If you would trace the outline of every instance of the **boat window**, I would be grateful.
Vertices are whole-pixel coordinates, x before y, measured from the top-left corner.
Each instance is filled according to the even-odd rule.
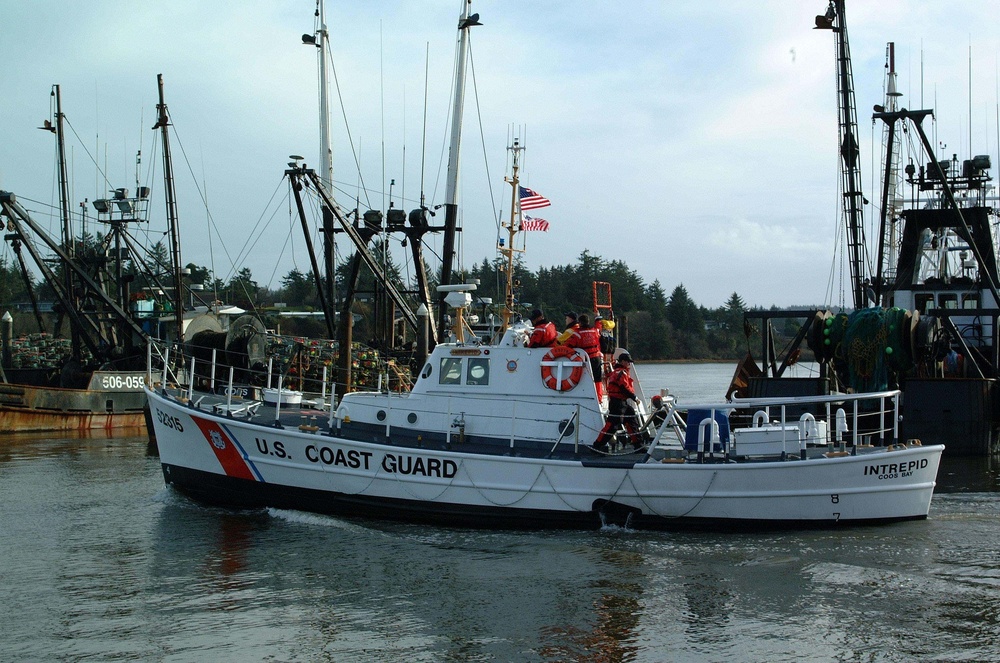
[[[439,384],[460,384],[462,372],[462,359],[455,357],[446,357],[441,359],[441,365],[439,379]]]
[[[952,293],[939,294],[939,307],[947,309],[958,309],[958,304],[957,295]]]
[[[466,385],[489,385],[489,359],[485,358],[473,358],[469,360],[466,381]]]
[[[979,296],[976,292],[972,294],[964,294],[962,297],[962,308],[969,309],[974,309],[979,307]]]
[[[915,308],[922,313],[927,313],[934,305],[934,298],[933,294],[917,294],[915,297]]]
[[[432,365],[429,361],[422,370],[421,377],[426,380],[431,374],[433,369]]]

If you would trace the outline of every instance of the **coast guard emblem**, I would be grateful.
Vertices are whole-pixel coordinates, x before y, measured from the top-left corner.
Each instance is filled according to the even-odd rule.
[[[211,442],[213,446],[220,450],[226,449],[226,444],[220,433],[218,431],[212,430],[210,433]]]
[[[509,372],[516,372],[518,364],[517,360],[511,359],[507,361],[506,367]]]

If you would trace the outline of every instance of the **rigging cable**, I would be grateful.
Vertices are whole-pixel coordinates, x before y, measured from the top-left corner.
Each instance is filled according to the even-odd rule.
[[[355,148],[348,121],[346,114],[346,109],[339,83],[339,79],[334,61],[331,52],[329,60],[334,79],[334,84],[340,104],[346,132],[356,166],[360,183],[361,183],[360,189],[365,192],[366,203],[370,209],[371,205],[368,196],[367,189],[364,184],[358,154]]]
[[[478,94],[478,89],[475,71],[473,53],[471,34],[470,33],[469,44],[469,61],[473,84],[473,88],[478,120],[485,167],[486,171],[487,181],[496,229],[499,235],[501,221],[499,212],[497,209],[495,196],[492,185],[492,177],[490,173],[488,155],[485,139],[481,110]]]
[[[248,234],[243,246],[235,259],[230,254],[223,240],[222,249],[230,262],[230,271],[227,275],[227,281],[235,274],[239,265],[243,263],[250,251],[260,239],[264,230],[268,224],[261,228],[261,233],[256,240],[252,240],[264,218],[263,212]],[[210,226],[219,236],[222,241],[223,236],[210,211],[204,192],[198,183],[180,137],[175,123],[171,123],[174,129],[174,135],[180,149],[186,165],[208,215]],[[280,180],[265,207],[265,212],[269,208],[281,186]],[[277,212],[277,208],[270,218],[272,219]]]

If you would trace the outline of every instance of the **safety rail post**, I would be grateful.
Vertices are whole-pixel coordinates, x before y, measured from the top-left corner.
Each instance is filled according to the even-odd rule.
[[[826,442],[829,451],[833,451],[833,436],[834,432],[832,424],[834,423],[832,418],[831,407],[831,403],[828,399],[825,404],[825,412],[826,414],[825,419],[827,423]]]
[[[781,408],[780,422],[781,426],[782,450],[782,454],[786,453],[785,452],[786,438],[786,406],[782,403]]]
[[[852,455],[857,455],[858,441],[859,443],[858,433],[859,415],[858,400],[853,400],[853,423],[852,440],[853,444],[852,451]]]
[[[386,410],[387,410],[386,417],[385,431],[386,441],[389,442],[391,431],[392,408],[391,395],[391,389],[387,389],[386,395],[387,399]]]
[[[893,438],[898,441],[899,439],[899,408],[900,404],[899,402],[901,394],[897,392],[893,397]]]
[[[847,420],[846,413],[843,408],[838,408],[835,416],[836,420],[835,424],[836,440],[840,442],[840,451],[843,452],[846,450],[846,441],[843,434],[848,432]]]
[[[190,407],[194,407],[193,400],[193,395],[195,379],[196,357],[192,354],[190,362],[190,366],[188,378],[189,385],[188,386],[188,404]]]
[[[280,414],[282,395],[283,374],[278,374],[278,382],[277,395],[275,407],[275,421],[274,423],[275,427],[280,427]]]
[[[335,377],[331,382],[331,387],[328,422],[328,436],[333,437],[335,436],[335,432],[339,432],[340,422],[338,419],[336,430],[334,426],[334,421],[336,418],[336,410],[335,406],[336,394],[336,390]]]
[[[153,386],[152,377],[152,342],[150,341],[147,345],[147,360],[146,383],[151,390]]]
[[[226,412],[227,416],[231,417],[232,415],[231,409],[233,390],[234,368],[231,364],[229,367],[229,373],[227,395],[227,401]]]
[[[321,402],[324,406],[326,403],[326,392],[328,372],[328,367],[324,363],[323,367],[321,389]],[[330,405],[332,409],[332,400]]]
[[[885,422],[885,397],[879,397],[879,434],[880,446],[885,446],[885,433],[886,429]]]
[[[714,448],[717,441],[721,449],[721,433],[716,418],[717,409],[712,408],[710,412],[711,420],[712,420],[711,435],[712,439],[710,443],[711,445],[709,450],[710,456],[713,460],[715,457],[715,450]]]
[[[212,352],[211,361],[210,384],[210,392],[214,394],[215,392],[215,373],[217,365],[217,349],[213,347]]]
[[[165,348],[163,371],[163,375],[161,383],[161,391],[164,395],[166,394],[168,370],[170,353],[170,349],[169,345]]]
[[[555,451],[566,435],[566,431],[571,424],[575,435],[574,448],[574,453],[579,453],[579,429],[580,425],[579,410],[579,404],[575,404],[575,411],[567,421],[566,426],[561,426],[562,422],[559,422],[560,428],[559,435],[546,456],[548,459]]]

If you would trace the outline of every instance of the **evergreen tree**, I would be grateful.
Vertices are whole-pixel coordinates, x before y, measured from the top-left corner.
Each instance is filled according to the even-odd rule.
[[[254,308],[258,300],[259,290],[259,286],[257,282],[253,280],[251,269],[244,266],[226,285],[227,298],[228,302],[244,308]]]
[[[741,297],[734,291],[724,306],[724,310],[723,325],[728,329],[733,330],[738,329],[742,330],[743,317],[747,307]]]
[[[318,294],[316,288],[314,279],[311,271],[307,274],[302,273],[298,268],[294,268],[281,279],[282,289],[281,293],[285,302],[291,306],[313,305],[317,303]]]
[[[18,265],[13,261],[8,261],[7,255],[1,255],[0,260],[0,302],[6,306],[28,300],[28,289],[23,275]],[[29,284],[33,287],[35,282],[34,274],[28,270],[27,275]]]
[[[667,304],[666,311],[667,318],[678,332],[698,333],[704,330],[702,317],[697,305],[691,299],[683,285],[679,284],[672,293]]]
[[[647,336],[649,336],[648,345],[648,355],[642,357],[653,359],[668,357],[674,354],[673,342],[668,330],[667,313],[667,298],[658,279],[647,290],[646,297],[648,304],[649,322]]]

